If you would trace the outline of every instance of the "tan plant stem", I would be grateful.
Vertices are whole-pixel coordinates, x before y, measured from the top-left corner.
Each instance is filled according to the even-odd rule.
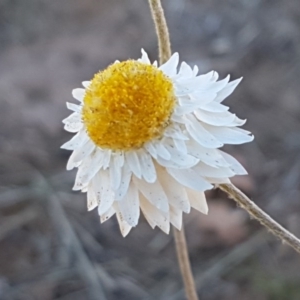
[[[218,186],[222,191],[228,194],[228,196],[237,202],[237,204],[247,211],[251,216],[257,220],[264,226],[274,235],[278,237],[282,242],[286,243],[299,253],[300,253],[300,240],[295,236],[284,228],[274,220],[266,213],[261,209],[244,194],[238,188],[231,184],[222,184]]]
[[[300,254],[300,240],[288,231],[285,229],[262,210],[235,186],[231,184],[222,184],[218,187],[229,195],[228,196],[234,200],[252,216],[256,219],[276,236],[289,245]],[[174,228],[174,236],[179,264],[185,287],[186,295],[188,300],[198,300],[194,281],[189,260],[186,241],[185,237],[184,228],[180,231]],[[160,0],[149,0],[151,11],[155,26],[158,39],[160,64],[162,64],[170,58],[171,54],[171,47],[168,29],[162,6]]]
[[[198,300],[194,279],[193,277],[189,259],[187,247],[183,225],[181,231],[174,228],[174,236],[177,254],[179,264],[181,272],[185,287],[186,295],[188,300]],[[155,25],[158,40],[159,52],[159,56],[160,64],[162,64],[168,60],[171,56],[171,47],[168,29],[164,13],[160,0],[149,0],[149,3],[151,10],[152,17]]]
[[[180,231],[174,227],[174,236],[177,252],[177,256],[182,276],[184,282],[186,295],[188,300],[198,300],[198,296],[197,296],[195,284],[190,264],[187,247],[184,229],[184,225]]]
[[[170,42],[169,33],[163,9],[160,0],[149,0],[149,3],[153,20],[155,25],[157,37],[158,38],[159,54],[160,64],[162,64],[168,60],[170,58],[171,54],[171,47]]]

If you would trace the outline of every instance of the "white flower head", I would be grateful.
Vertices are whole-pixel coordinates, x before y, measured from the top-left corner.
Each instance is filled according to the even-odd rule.
[[[247,174],[243,167],[231,156],[218,149],[225,144],[240,144],[252,141],[253,137],[250,132],[237,128],[246,122],[228,111],[228,107],[221,102],[232,93],[242,79],[229,82],[229,76],[219,82],[216,71],[199,76],[197,67],[192,68],[183,61],[178,71],[179,54],[175,52],[168,61],[159,67],[151,63],[146,52],[142,50],[142,59],[116,62],[103,71],[96,74],[92,80],[83,82],[84,88],[74,89],[72,95],[80,104],[67,103],[67,107],[74,112],[63,121],[66,131],[77,133],[71,140],[64,144],[62,148],[73,151],[67,165],[67,170],[78,168],[74,189],[87,193],[87,203],[89,211],[97,207],[101,222],[105,221],[115,214],[119,223],[122,235],[126,236],[132,228],[137,226],[141,210],[152,228],[157,226],[168,234],[171,224],[180,230],[182,223],[182,212],[189,213],[192,207],[206,214],[208,211],[204,191],[212,188],[213,184],[228,183],[231,176]]]

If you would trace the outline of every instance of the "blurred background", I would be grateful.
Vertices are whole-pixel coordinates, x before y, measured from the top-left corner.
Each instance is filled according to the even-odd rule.
[[[116,59],[138,58],[142,47],[149,51],[151,59],[156,59],[157,47],[155,34],[146,0],[51,0],[0,0],[0,256],[0,300],[70,300],[141,299],[180,300],[184,298],[172,237],[150,228],[143,218],[138,226],[123,240],[114,217],[100,226],[97,211],[86,212],[86,195],[71,190],[76,173],[64,171],[69,153],[59,148],[71,135],[63,131],[61,120],[67,116],[66,101],[72,101],[71,90]],[[299,237],[300,233],[300,6],[299,0],[163,0],[170,29],[173,51],[179,51],[182,60],[198,65],[201,73],[216,70],[223,77],[230,73],[233,79],[244,76],[242,83],[226,102],[239,117],[249,119],[244,128],[254,133],[255,141],[250,144],[225,148],[248,168],[249,176],[235,178],[233,182],[271,215]],[[208,217],[194,212],[184,217],[191,259],[200,298],[204,300],[251,300],[300,300],[300,259],[292,250],[276,239],[219,191],[212,191],[208,193],[210,211]]]

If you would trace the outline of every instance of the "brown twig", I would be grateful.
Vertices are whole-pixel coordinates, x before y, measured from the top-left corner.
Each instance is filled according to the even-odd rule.
[[[195,284],[190,264],[189,259],[187,248],[186,239],[185,240],[184,226],[180,231],[175,228],[174,227],[173,233],[174,231],[174,237],[177,251],[177,255],[179,264],[184,282],[186,295],[189,300],[198,300],[198,296],[197,296]]]
[[[261,248],[271,241],[271,236],[266,233],[262,228],[261,230],[256,233],[248,239],[243,242],[232,249],[224,251],[215,258],[211,259],[208,263],[204,263],[201,270],[195,273],[195,282],[198,288],[199,289],[204,288],[208,283],[212,284],[222,276],[226,275],[230,271],[240,265],[244,261],[251,256]],[[170,295],[170,299],[175,300],[180,300],[184,295],[184,291],[183,289],[174,294]]]
[[[168,60],[170,58],[171,54],[171,47],[170,42],[169,33],[163,9],[160,0],[149,0],[149,3],[151,10],[152,17],[155,25],[157,37],[158,38],[159,54],[160,64],[162,64]]]
[[[186,295],[189,300],[198,300],[194,279],[193,277],[189,259],[187,247],[183,225],[181,231],[174,228],[174,236],[177,254],[179,264],[185,287]],[[160,64],[162,64],[170,58],[171,54],[171,47],[170,42],[169,33],[163,9],[160,0],[149,0],[149,3],[151,10],[152,17],[155,25],[158,40],[159,52],[159,56]]]
[[[243,193],[236,187],[231,184],[222,184],[218,186],[221,190],[228,194],[228,196],[234,200],[254,218],[257,220],[264,226],[273,234],[279,238],[282,241],[286,243],[299,253],[300,253],[300,240],[295,236],[284,228],[274,220],[266,213],[261,209]]]

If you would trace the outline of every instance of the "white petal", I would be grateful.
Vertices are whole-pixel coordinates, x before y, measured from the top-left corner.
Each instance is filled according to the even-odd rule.
[[[105,150],[103,153],[103,169],[105,170],[109,167],[111,159],[111,155],[112,151],[110,150]]]
[[[214,137],[222,143],[225,144],[241,144],[252,141],[254,137],[250,135],[248,135],[248,132],[244,132],[237,128],[220,127],[216,127],[208,125],[203,125]]]
[[[182,96],[177,96],[178,102],[180,106],[187,106],[192,105],[195,101],[192,100],[190,96],[191,95],[186,95]]]
[[[111,188],[115,190],[119,188],[121,181],[121,168],[118,164],[118,162],[115,156],[113,155],[112,154],[109,169],[110,178]]]
[[[149,183],[144,180],[141,180],[135,177],[133,177],[133,181],[136,186],[138,189],[145,197],[147,199],[155,206],[160,210],[163,211],[167,212],[169,210],[168,199],[159,181],[155,181],[154,183]]]
[[[157,171],[158,175],[158,179],[165,192],[169,202],[171,205],[187,213],[191,212],[190,211],[190,207],[189,200],[186,193],[185,188],[180,185],[173,177],[169,175],[165,169],[161,167],[158,167]]]
[[[195,77],[191,78],[183,78],[178,80],[179,83],[187,88],[189,88],[196,89],[200,87],[205,86],[210,83],[211,79],[212,79],[214,71],[210,71],[212,72]]]
[[[95,193],[94,190],[92,183],[91,182],[88,186],[87,195],[87,207],[88,211],[90,211],[94,209],[94,208],[98,206],[97,198]]]
[[[182,140],[177,139],[173,139],[173,142],[175,147],[179,152],[185,154],[186,156],[187,152],[186,142]]]
[[[170,229],[170,226],[168,213],[165,213],[161,211],[154,206],[141,195],[140,198],[140,203],[141,209],[146,219],[149,223],[153,229],[156,225],[157,226],[166,233],[168,234]]]
[[[213,186],[206,181],[192,169],[182,169],[178,170],[178,169],[167,168],[167,172],[181,184],[192,189],[200,191],[204,191],[212,188]]]
[[[88,88],[91,83],[91,81],[83,81],[82,84],[84,88]]]
[[[202,90],[204,91],[217,93],[220,91],[228,84],[230,78],[229,74],[226,78],[217,82],[215,82],[215,81],[217,77],[213,77],[218,73],[214,72],[213,71],[210,78],[213,80],[207,79],[210,77],[204,77],[207,75],[203,75],[190,79],[183,83],[180,84],[184,85],[187,88],[192,89],[196,89],[200,91]]]
[[[231,182],[229,178],[217,178],[209,177],[205,177],[206,180],[212,184],[220,184],[229,183]]]
[[[197,65],[194,65],[193,72],[193,76],[196,76],[198,73],[199,69]]]
[[[76,180],[78,176],[78,180],[83,184],[85,184],[89,182],[102,167],[103,166],[103,162],[104,152],[98,149],[95,149],[95,151],[83,161],[79,168],[76,178]]]
[[[143,151],[140,153],[139,154],[139,159],[141,167],[142,172],[142,176],[147,182],[152,183],[156,181],[156,172],[151,156],[147,153]]]
[[[81,115],[79,113],[75,112],[73,113],[69,116],[61,121],[63,122],[61,123],[67,124],[72,123],[76,123],[81,122]]]
[[[167,160],[163,159],[160,157],[157,158],[157,163],[162,166],[168,168],[174,168],[181,169],[186,167],[184,166],[180,166],[175,162],[172,160]]]
[[[124,157],[124,153],[120,151],[121,152],[116,153],[115,156],[116,165],[120,167],[122,167],[124,164],[125,159]]]
[[[121,233],[123,236],[123,237],[127,236],[130,231],[132,227],[124,220],[122,215],[118,207],[118,205],[119,204],[115,203],[114,208],[116,212],[117,219],[118,221]]]
[[[84,97],[85,93],[85,89],[79,88],[75,88],[77,89],[73,89],[72,92],[72,96],[77,100],[81,102],[83,102]]]
[[[137,225],[140,213],[139,202],[139,196],[137,188],[132,184],[128,187],[128,191],[123,199],[117,203],[120,211],[124,219],[129,225],[133,227]]]
[[[230,79],[230,75],[228,75],[228,76],[221,80],[216,82],[213,82],[207,85],[208,86],[203,89],[205,89],[213,91],[217,93],[223,89],[225,87],[226,87]],[[218,73],[214,72],[214,76]],[[217,76],[216,79],[217,81]]]
[[[193,71],[192,69],[186,62],[182,62],[179,70],[178,75],[185,77],[183,78],[188,78],[193,77],[194,73],[193,75]]]
[[[166,160],[169,160],[171,157],[171,155],[166,148],[163,143],[164,142],[158,142],[153,144],[156,149],[157,155]]]
[[[185,97],[189,95],[193,90],[191,89],[189,89],[179,83],[178,84],[175,80],[173,83],[174,84],[174,88],[175,94],[178,100],[179,98],[180,97]]]
[[[185,169],[193,166],[198,163],[199,160],[192,156],[186,154],[181,154],[180,152],[176,151],[176,155],[175,153],[170,160],[165,160],[159,157],[157,158],[157,162],[158,164],[167,168]]]
[[[216,82],[218,75],[217,73],[213,71],[211,79],[209,81],[200,84],[201,78],[201,76],[195,78],[190,80],[189,84],[186,84],[186,86],[192,87],[200,91],[203,90],[203,91],[216,93],[216,94],[221,90],[228,84],[230,77],[229,75],[225,78],[221,80]],[[198,82],[197,80],[198,78]]]
[[[171,77],[176,75],[178,62],[179,62],[179,57],[178,53],[174,53],[168,61],[159,67],[160,70],[164,72],[167,76],[171,76]]]
[[[245,124],[246,122],[246,120],[243,120],[237,117],[236,116],[232,123],[228,124],[227,127],[232,127],[241,126]],[[250,133],[249,131],[248,133]]]
[[[81,130],[75,135],[74,135],[72,139],[65,143],[60,147],[63,149],[70,150],[74,150],[80,147],[87,142],[88,138],[87,134],[86,134],[85,130]]]
[[[81,106],[79,105],[75,105],[77,104],[67,102],[66,105],[69,110],[79,113],[81,112]]]
[[[245,169],[235,158],[228,154],[220,150],[219,150],[224,158],[230,165],[229,167],[235,174],[240,175],[246,175],[247,173],[247,171]]]
[[[69,123],[65,124],[64,128],[66,131],[74,133],[80,131],[83,127],[83,125],[81,121],[80,121],[76,123],[75,122],[73,123]]]
[[[157,226],[155,220],[154,222],[154,217],[151,217],[151,213],[151,212],[152,211],[148,212],[148,215],[147,215],[147,211],[146,214],[143,210],[143,209],[146,210],[146,208],[142,208],[142,204],[141,204],[143,200],[141,200],[141,198],[142,196],[145,202],[146,200],[149,204],[150,205],[159,213],[160,211],[152,205],[141,195],[140,200],[141,211],[142,211],[147,222],[148,222],[152,229],[153,229]],[[149,215],[150,215],[150,216],[147,216]]]
[[[218,73],[215,71],[213,70],[205,74],[199,76],[199,78],[205,78],[206,80],[206,82],[216,81],[218,78]]]
[[[85,185],[89,183],[86,181],[82,178],[87,176],[85,175],[89,172],[89,168],[92,162],[92,158],[91,160],[92,155],[88,156],[83,160],[78,168],[78,171],[76,175],[75,183],[73,187],[73,190],[82,190]]]
[[[213,102],[209,102],[211,103],[207,103],[198,107],[202,110],[203,110],[211,112],[223,112],[228,111],[229,107],[221,104],[219,103]]]
[[[218,80],[219,76],[219,74],[215,71],[213,71],[213,75],[212,76],[211,81],[216,82]]]
[[[242,78],[239,78],[239,79],[232,81],[225,86],[221,91],[219,91],[217,96],[215,100],[215,101],[220,103],[221,102],[231,94],[240,82],[241,82]]]
[[[183,168],[189,168],[197,164],[199,161],[198,159],[188,154],[183,153],[178,151],[173,145],[167,144],[166,143],[166,147],[170,154],[171,154],[171,159],[169,160],[176,164],[178,168],[182,167]]]
[[[205,195],[203,192],[199,192],[191,189],[186,189],[190,202],[191,206],[197,210],[205,214],[209,213],[208,212],[208,208]]]
[[[133,173],[134,173],[136,177],[141,178],[141,168],[138,156],[139,155],[135,152],[137,151],[128,151],[125,153],[125,157],[129,167]]]
[[[171,120],[174,122],[181,124],[185,124],[185,122],[182,116],[176,115],[174,113],[171,117]]]
[[[122,168],[121,182],[119,187],[115,192],[115,200],[118,201],[122,200],[125,195],[126,195],[131,179],[132,173],[127,163],[125,162],[124,166]]]
[[[198,109],[199,105],[198,103],[194,102],[192,104],[192,101],[189,105],[177,106],[174,111],[174,114],[180,116],[181,116],[192,113],[193,112],[197,109]]]
[[[142,56],[141,59],[137,60],[143,63],[150,64],[152,63],[150,61],[148,55],[144,49],[141,49]]]
[[[157,157],[157,151],[155,147],[152,142],[148,142],[150,143],[145,144],[144,148],[145,146],[145,148],[151,155],[153,157],[156,159]]]
[[[215,113],[211,112],[203,111],[199,109],[194,112],[198,120],[199,120],[205,123],[216,126],[226,126],[234,121],[235,117],[237,117],[233,114],[228,112],[219,113]]]
[[[100,216],[100,222],[103,223],[113,216],[115,213],[115,208],[114,210],[113,205],[109,210]]]
[[[182,211],[179,209],[172,206],[170,206],[170,222],[173,226],[179,230],[181,230],[182,224]]]
[[[167,128],[164,132],[164,136],[169,137],[171,137],[175,139],[184,140],[188,140],[189,138],[185,135],[183,133],[181,129],[179,128],[175,128],[170,126],[170,127]]]
[[[187,119],[187,122],[186,127],[190,135],[201,145],[207,148],[218,148],[223,146],[223,143],[221,142],[213,135],[200,124],[201,123],[194,118],[196,117],[190,116],[190,119]]]
[[[88,192],[88,185],[87,186],[86,184],[82,187],[81,192],[84,193]]]
[[[228,168],[225,167],[215,168],[207,165],[202,162],[200,162],[192,169],[198,174],[204,177],[211,177],[220,178],[227,177],[231,177],[235,175],[233,171],[228,167]]]
[[[97,200],[97,202],[99,202],[98,210],[98,214],[101,215],[105,213],[112,205],[114,201],[113,193],[110,187],[110,185],[109,172],[104,170],[100,170],[96,175],[93,180],[93,186],[96,194]]]
[[[74,168],[79,166],[81,162],[74,161],[74,158],[76,154],[76,152],[72,152],[72,153],[68,160],[66,168],[68,170],[72,170]]]
[[[190,94],[190,98],[200,107],[206,104],[212,103],[214,100],[217,94],[216,92],[207,90],[198,90],[200,91],[195,91]]]
[[[208,165],[216,168],[217,167],[228,167],[229,163],[224,159],[217,149],[210,149],[203,147],[193,140],[187,141],[188,153],[191,155],[197,158],[201,161]]]
[[[96,146],[95,145],[91,140],[89,140],[79,148],[75,150],[74,151],[74,158],[73,156],[74,162],[78,162],[82,161],[82,160],[93,152]]]

